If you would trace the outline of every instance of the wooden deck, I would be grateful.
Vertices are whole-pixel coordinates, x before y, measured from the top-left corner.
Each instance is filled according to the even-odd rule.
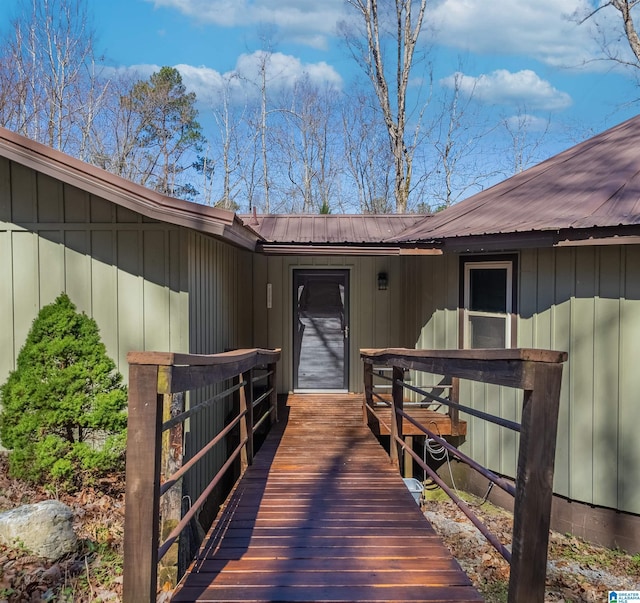
[[[306,395],[289,397],[281,417],[219,515],[191,569],[171,599],[176,602],[253,601],[483,601],[424,517],[380,444],[362,421],[362,397],[350,395]]]

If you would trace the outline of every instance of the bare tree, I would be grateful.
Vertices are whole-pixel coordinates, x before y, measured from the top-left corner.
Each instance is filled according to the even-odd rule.
[[[0,126],[7,128],[14,129],[18,131],[22,129],[22,124],[20,120],[20,111],[19,109],[21,100],[24,96],[24,83],[19,80],[13,64],[13,58],[10,54],[0,55]]]
[[[337,105],[336,100],[339,94],[332,86],[318,86],[312,83],[306,74],[293,84],[287,110],[283,101],[280,113],[281,128],[274,138],[280,151],[278,158],[290,186],[285,191],[285,196],[294,200],[294,208],[305,213],[328,213],[336,198],[334,192],[339,179],[339,161],[336,156],[339,148],[337,137],[335,116]]]
[[[540,159],[538,156],[538,152],[549,130],[551,123],[550,117],[544,120],[531,115],[526,112],[526,108],[519,108],[516,114],[502,119],[502,124],[508,135],[511,164],[507,175],[512,175],[523,171]]]
[[[3,76],[3,86],[12,86],[12,100],[16,108],[3,118],[7,126],[22,134],[56,148],[87,159],[93,123],[103,101],[106,84],[95,77],[94,36],[85,0],[24,0],[18,6],[21,12],[13,22],[11,34],[3,48],[2,66],[10,71]]]
[[[222,90],[220,92],[220,103],[218,107],[214,112],[214,117],[217,124],[220,136],[221,152],[221,160],[223,183],[222,195],[219,203],[226,208],[230,208],[233,202],[232,183],[232,178],[237,168],[238,157],[232,155],[236,142],[236,129],[237,123],[232,116],[230,93],[231,81],[224,81]]]
[[[245,141],[244,150],[242,154],[242,164],[239,174],[241,191],[243,191],[242,196],[246,201],[249,213],[253,210],[259,197],[259,189],[261,180],[260,173],[260,161],[261,153],[259,137],[259,130],[253,126],[257,120],[252,115],[251,107],[248,107],[245,119]]]
[[[140,127],[139,117],[132,109],[131,104],[122,101],[130,94],[135,82],[128,74],[115,74],[110,78],[102,110],[94,121],[94,126],[96,133],[92,138],[92,147],[90,161],[100,167],[130,180],[138,182],[140,177],[142,159],[142,151],[137,144],[137,133]]]
[[[215,161],[211,157],[211,147],[207,142],[205,153],[198,156],[192,166],[201,176],[201,187],[199,191],[201,201],[207,205],[212,205],[215,169]],[[233,202],[229,200],[228,203],[220,202],[217,204],[230,209]]]
[[[602,3],[594,9],[583,14],[576,13],[572,17],[580,24],[593,20],[597,30],[600,46],[605,58],[636,70],[636,77],[640,80],[640,39],[634,19],[635,7],[640,4],[640,0],[609,0]],[[616,43],[620,40],[617,35],[612,42],[609,31],[598,21],[597,16],[600,12],[609,10],[614,8],[618,13],[623,32],[631,52],[631,56],[621,52],[622,48]]]
[[[386,138],[385,126],[378,109],[374,106],[375,100],[362,91],[356,91],[353,96],[344,98],[341,108],[342,134],[347,178],[357,192],[358,211],[365,213],[388,213],[392,211],[391,198],[392,191],[393,167],[389,153],[385,152],[386,146]]]
[[[407,122],[407,92],[417,44],[422,30],[427,0],[345,0],[356,12],[364,33],[360,35],[346,25],[342,25],[344,38],[352,54],[371,82],[381,109],[388,133],[391,152],[393,157],[395,175],[394,192],[397,213],[404,213],[407,208],[411,183],[415,142],[407,142],[406,136]],[[384,50],[387,38],[391,40],[392,52],[388,55]],[[392,86],[389,85],[389,71],[393,73]],[[420,126],[419,119],[416,128]]]
[[[260,99],[261,103],[260,122],[261,147],[262,155],[264,198],[264,210],[267,215],[270,211],[270,200],[269,196],[270,184],[268,169],[267,144],[267,69],[271,56],[271,50],[262,52],[259,66],[260,80]]]
[[[445,92],[440,101],[440,111],[429,134],[432,148],[435,152],[435,161],[430,169],[424,169],[429,174],[431,197],[436,203],[427,209],[438,210],[449,207],[470,192],[481,188],[481,183],[491,176],[497,174],[497,170],[488,167],[488,162],[482,160],[478,151],[483,141],[497,126],[491,126],[481,116],[474,102],[474,91],[462,91],[462,70],[453,75],[450,91]]]
[[[269,148],[270,115],[274,112],[269,107],[270,93],[270,85],[275,76],[271,74],[269,69],[273,54],[273,45],[271,38],[273,31],[267,28],[258,32],[263,47],[256,55],[258,59],[258,81],[250,82],[258,87],[259,95],[259,112],[254,121],[254,126],[258,132],[260,147],[260,159],[262,171],[261,179],[263,194],[263,211],[268,214],[272,210],[271,203],[271,191],[272,183],[270,173]]]
[[[229,87],[219,93],[212,108],[217,128],[210,136],[215,148],[213,154],[218,165],[218,171],[223,183],[217,182],[216,190],[220,201],[224,202],[225,195],[244,210],[251,211],[259,206],[267,212],[264,201],[265,188],[263,180],[265,173],[269,181],[269,192],[271,188],[271,178],[270,173],[272,142],[271,137],[270,110],[263,112],[261,99],[254,98],[252,94],[238,95],[243,90],[241,85],[239,90],[233,90]],[[265,159],[267,167],[265,171]]]
[[[257,135],[252,123],[256,117],[252,113],[252,106],[248,98],[238,98],[236,83],[239,77],[235,73],[225,77],[222,86],[213,100],[212,112],[217,127],[212,139],[216,144],[217,150],[215,157],[222,180],[217,206],[237,210],[240,206],[238,200],[243,183],[254,182],[257,159],[255,143]],[[255,186],[249,184],[248,206],[249,212],[252,208],[253,198],[255,194]]]

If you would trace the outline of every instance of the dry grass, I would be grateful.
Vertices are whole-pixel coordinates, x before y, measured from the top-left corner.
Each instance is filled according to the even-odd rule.
[[[635,556],[589,544],[575,537],[551,532],[545,602],[599,602],[607,600],[607,590],[640,590],[640,554]],[[441,499],[428,501],[425,506],[425,513],[461,565],[488,603],[504,603],[507,599],[509,566],[452,501]],[[474,507],[474,511],[500,540],[506,545],[510,545],[513,521],[511,514],[488,503]],[[473,504],[479,504],[481,500],[468,497]]]
[[[122,543],[124,520],[123,476],[119,476],[94,488],[86,489],[74,495],[62,495],[26,484],[8,477],[5,453],[0,455],[0,511],[53,498],[57,499],[69,506],[74,512],[74,529],[80,540],[80,549],[75,553],[53,562],[31,556],[24,551],[0,546],[0,603],[38,603],[44,601],[54,601],[62,603],[81,603],[116,602],[121,600],[122,584]]]

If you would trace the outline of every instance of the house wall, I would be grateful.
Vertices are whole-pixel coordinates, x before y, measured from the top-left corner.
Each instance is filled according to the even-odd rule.
[[[184,229],[150,221],[137,214],[23,166],[0,157],[0,314],[5,322],[0,332],[0,383],[14,367],[18,353],[39,310],[65,290],[77,308],[96,320],[108,352],[126,379],[128,374],[126,355],[130,350],[156,350],[185,352],[189,350],[187,276],[187,237]]]
[[[638,359],[640,355],[640,246],[630,245],[530,251],[521,255],[521,290],[519,340],[521,346],[562,348],[569,352],[569,360],[565,367],[560,411],[555,486],[558,493],[571,499],[640,514],[640,486],[636,477],[640,459],[640,440],[636,432],[640,420]]]
[[[640,245],[522,250],[519,255],[517,339],[520,347],[548,348],[567,351],[570,357],[564,367],[559,420],[554,487],[555,493],[574,501],[640,514],[640,485],[635,478],[640,461],[640,440],[637,436],[637,426],[640,422],[640,406],[637,402],[640,389],[640,372],[637,367],[640,354]],[[417,348],[458,348],[457,309],[459,288],[458,255],[429,258],[411,258],[404,267],[407,277],[404,304],[408,332]],[[464,448],[482,463],[506,475],[515,476],[518,439],[513,433],[471,418]],[[466,382],[461,385],[461,400],[476,407],[518,420],[520,416],[521,392],[507,388]]]
[[[282,347],[282,356],[278,368],[278,392],[289,392],[293,386],[292,326],[293,322],[293,269],[323,268],[348,269],[350,273],[350,317],[349,390],[355,392],[363,391],[363,372],[359,352],[360,348],[387,347],[397,347],[406,345],[401,327],[403,322],[400,310],[400,303],[403,287],[403,277],[400,257],[319,256],[315,257],[284,256],[280,257],[255,255],[254,262],[254,341],[258,347]],[[386,272],[390,280],[387,291],[377,291],[377,276],[378,272]],[[266,293],[267,283],[272,283],[272,309],[266,308]]]
[[[253,347],[253,319],[252,315],[253,261],[251,252],[241,250],[207,236],[191,231],[188,236],[188,279],[190,324],[189,328],[190,354],[208,354],[224,352],[229,349]],[[189,420],[185,451],[187,457],[199,449],[211,439],[212,425],[214,433],[227,423],[233,411],[233,401],[227,400],[202,411]],[[224,463],[236,445],[219,444],[189,473],[187,490],[194,500]],[[197,391],[191,402],[204,400],[226,389],[224,385]]]

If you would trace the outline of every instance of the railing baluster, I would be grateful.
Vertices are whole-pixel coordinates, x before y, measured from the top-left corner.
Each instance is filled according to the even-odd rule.
[[[394,365],[393,370],[392,399],[392,407],[390,449],[391,462],[399,468],[402,473],[402,446],[399,441],[403,436],[403,417],[397,413],[397,409],[403,411],[403,404],[404,392],[402,384],[404,373],[403,369]]]
[[[368,410],[367,406],[372,407],[373,405],[373,363],[364,362],[364,389],[363,412],[363,422],[366,426],[369,422],[368,415]]]
[[[270,407],[271,411],[272,423],[273,424],[278,422],[277,390],[277,367],[276,363],[272,363],[267,365],[268,370],[270,374],[268,381],[268,387],[271,391],[270,400]]]
[[[241,388],[239,393],[240,401],[240,413],[245,413],[244,419],[241,423],[240,428],[240,434],[241,440],[247,439],[247,444],[243,449],[241,455],[241,471],[244,472],[248,466],[252,465],[254,452],[253,445],[253,385],[252,381],[253,377],[253,371],[251,370],[239,376],[240,382],[244,381],[245,385]]]

